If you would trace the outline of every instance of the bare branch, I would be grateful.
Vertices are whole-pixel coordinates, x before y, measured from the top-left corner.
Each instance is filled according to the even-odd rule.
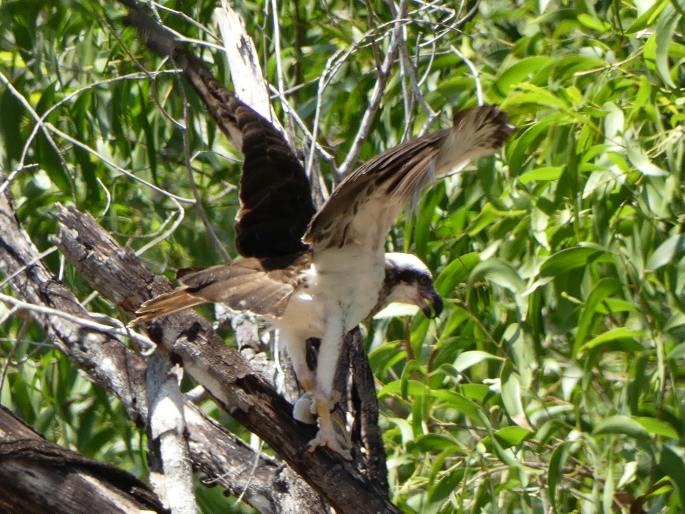
[[[186,426],[183,411],[183,397],[179,388],[183,370],[178,366],[173,366],[168,357],[157,350],[149,359],[146,380],[149,409],[148,422],[149,446],[152,450],[150,459],[151,481],[158,495],[173,514],[195,514],[197,510],[195,500],[192,468],[185,436]]]
[[[90,317],[72,293],[58,281],[40,262],[39,253],[17,221],[7,190],[0,197],[0,272],[6,277],[12,277],[9,283],[19,298],[28,306],[33,317],[43,328],[55,346],[97,383],[118,397],[132,420],[141,427],[147,418],[147,401],[145,391],[145,363],[141,357],[128,349],[114,336],[105,332],[112,327],[84,327],[80,321]],[[312,500],[312,491],[288,469],[263,456],[258,455],[241,441],[204,415],[190,401],[184,401],[184,414],[188,431],[190,454],[194,466],[205,474],[211,482],[223,487],[236,497],[244,492],[244,500],[261,512],[299,513],[302,505],[307,505],[314,512],[321,512],[323,507]],[[132,288],[160,287],[164,283],[145,270],[143,275],[137,276]],[[117,263],[126,267],[127,259],[136,258],[133,252],[120,250]],[[120,275],[115,268],[114,275],[105,275],[102,282],[126,280],[126,274]],[[53,310],[40,312],[32,308],[37,305],[66,314],[70,317],[53,315]],[[247,476],[256,458],[260,463],[253,477],[248,481]],[[114,254],[100,255],[102,262],[108,262]],[[87,255],[91,250],[80,247]],[[7,180],[0,175],[0,184]]]
[[[165,512],[163,506],[146,485],[132,475],[112,466],[89,459],[80,454],[48,442],[21,421],[5,408],[0,406],[0,512],[43,512],[85,514],[96,512],[125,512],[130,513]]]
[[[262,75],[253,41],[246,32],[241,18],[230,6],[226,0],[222,0],[222,6],[214,11],[221,32],[223,43],[223,49],[227,59],[231,73],[231,77],[236,95],[244,102],[272,123],[281,132],[285,132],[274,115],[270,104],[267,84]]]

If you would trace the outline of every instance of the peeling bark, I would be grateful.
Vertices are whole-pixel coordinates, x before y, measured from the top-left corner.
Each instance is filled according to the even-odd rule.
[[[167,512],[148,487],[134,476],[115,467],[86,458],[78,453],[48,442],[13,415],[9,410],[0,406],[0,512],[87,514],[94,512],[125,512],[129,513],[158,512]]]

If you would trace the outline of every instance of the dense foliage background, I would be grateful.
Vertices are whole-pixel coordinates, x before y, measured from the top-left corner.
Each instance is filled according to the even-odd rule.
[[[410,1],[406,17],[407,61],[393,65],[380,110],[360,152],[363,160],[421,131],[434,110],[431,130],[447,125],[453,113],[482,99],[505,107],[518,129],[499,157],[482,160],[476,170],[442,182],[424,195],[414,214],[398,222],[387,247],[414,252],[429,264],[449,305],[437,323],[421,317],[376,320],[368,329],[368,347],[379,390],[393,499],[406,512],[629,512],[679,512],[685,497],[685,252],[683,182],[685,150],[685,9],[678,1],[523,2],[481,1],[471,20],[458,24],[472,6]],[[206,215],[231,256],[240,153],[219,134],[188,86],[139,43],[133,30],[122,28],[123,10],[115,2],[4,0],[0,4],[0,170],[16,173],[12,185],[22,222],[43,251],[56,224],[50,214],[55,202],[73,203],[96,216],[120,241],[142,253],[153,269],[171,276],[176,268],[217,263],[222,259],[195,208],[132,179],[131,174],[181,198],[194,199],[185,160],[189,158]],[[260,0],[236,4],[255,39],[266,76],[285,96],[311,130],[319,107],[318,140],[340,165],[357,131],[387,48],[396,6],[377,0],[302,0],[277,4]],[[117,404],[59,354],[36,326],[0,305],[1,402],[52,440],[146,477],[144,438]],[[229,84],[212,14],[216,1],[168,1],[157,8],[165,24],[195,41],[195,48]],[[93,310],[117,316],[53,251],[44,258]],[[227,508],[219,490],[200,489],[200,502],[207,513]],[[332,187],[331,167],[321,158],[326,185]],[[184,91],[192,108],[183,112]]]

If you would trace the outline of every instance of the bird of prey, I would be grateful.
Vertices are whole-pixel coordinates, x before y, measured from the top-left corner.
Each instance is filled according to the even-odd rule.
[[[313,398],[320,429],[309,445],[311,451],[322,444],[345,456],[347,449],[331,423],[330,411],[334,403],[332,386],[344,335],[376,311],[393,301],[417,305],[429,316],[439,315],[443,302],[434,288],[431,272],[415,255],[385,252],[385,240],[393,222],[403,208],[417,199],[423,188],[436,179],[463,168],[469,161],[494,152],[512,130],[505,113],[492,106],[474,107],[457,114],[451,127],[402,144],[368,161],[344,179],[319,210],[315,211],[305,170],[280,132],[273,125],[217,82],[203,63],[175,41],[149,45],[169,56],[184,73],[221,129],[245,154],[240,187],[240,208],[236,218],[236,245],[242,257],[227,265],[219,265],[181,276],[179,288],[144,303],[137,312],[139,323],[207,302],[222,303],[235,310],[248,311],[268,319],[277,330],[291,357],[298,382]],[[306,357],[307,338],[321,339],[316,370],[309,370]]]

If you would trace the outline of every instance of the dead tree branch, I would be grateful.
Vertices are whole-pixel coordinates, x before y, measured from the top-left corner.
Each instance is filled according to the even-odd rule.
[[[280,423],[269,429],[261,423],[252,424],[257,418],[248,419],[239,417],[234,411],[246,410],[241,401],[255,402],[236,393],[235,386],[245,394],[245,386],[235,381],[244,373],[259,379],[260,394],[265,395],[264,387],[270,387],[241,359],[239,368],[230,370],[230,366],[236,366],[239,356],[236,352],[231,353],[219,342],[204,354],[195,346],[199,344],[206,349],[216,341],[213,334],[198,326],[196,321],[186,312],[178,317],[165,318],[152,324],[152,337],[161,342],[169,351],[178,352],[188,373],[205,387],[216,400],[248,428],[269,442],[289,464],[293,465],[291,452],[298,448],[290,448],[293,442],[281,439],[274,445],[274,431],[287,431],[294,422],[290,418],[286,424]],[[223,117],[217,114],[223,108],[216,102],[228,94],[214,78],[208,68],[160,24],[149,16],[144,8],[132,0],[121,0],[131,10],[125,21],[139,30],[146,45],[162,55],[171,57],[178,66],[182,68],[195,87],[221,129],[228,137],[233,138],[231,128],[225,125]],[[232,34],[233,39],[241,44],[229,53],[229,61],[239,61],[236,69],[250,75],[252,92],[262,92],[261,77],[255,69],[247,34],[239,36]],[[279,413],[283,412],[282,398],[270,397],[269,405],[255,404],[265,408],[263,412],[273,418],[269,411]],[[128,310],[138,305],[142,299],[138,297],[132,302],[124,296],[111,299]],[[222,33],[243,29],[235,19],[230,25],[224,20]],[[387,495],[387,483],[385,477],[375,483],[383,493]],[[263,102],[258,97],[255,101],[267,114],[272,111],[267,107],[262,106]],[[245,76],[240,76],[238,90],[245,90]],[[382,466],[385,475],[385,461],[383,456],[373,462]],[[395,57],[390,56],[385,64],[387,73]],[[375,392],[371,381],[368,397],[375,399]],[[378,86],[381,97],[385,87],[384,83]],[[310,482],[316,489],[324,484]],[[377,477],[379,468],[368,476]],[[359,385],[367,388],[370,382],[366,381]],[[218,359],[218,351],[224,352],[225,356]],[[374,444],[382,447],[379,437]],[[406,9],[406,2],[401,7],[402,14]],[[226,367],[225,373],[219,369],[222,365]],[[269,437],[262,436],[266,429]],[[328,497],[326,491],[321,491],[324,496]],[[169,319],[182,320],[175,323]],[[307,437],[311,435],[307,426]],[[162,291],[151,290],[157,294]],[[304,475],[309,482],[310,476]],[[398,38],[396,30],[393,35]],[[338,496],[337,501],[343,500]]]
[[[115,467],[89,459],[78,453],[48,442],[21,421],[5,408],[0,405],[0,512],[11,512],[89,514],[93,512],[125,512],[129,513],[166,512],[163,506],[146,485],[132,475]]]
[[[148,361],[146,381],[149,407],[148,424],[148,444],[150,450],[151,483],[158,495],[173,514],[195,514],[197,510],[195,499],[192,467],[185,435],[186,425],[183,413],[183,397],[179,387],[182,376],[182,369],[172,364],[167,355],[158,350],[151,355]]]
[[[42,326],[52,343],[95,382],[118,397],[132,420],[139,426],[144,426],[148,411],[145,387],[146,366],[142,357],[130,350],[115,336],[82,325],[73,319],[90,317],[69,289],[56,280],[40,261],[40,254],[17,220],[8,189],[0,195],[0,273],[6,277],[12,277],[9,283],[15,293],[25,304],[52,308],[72,316],[68,318],[27,309],[33,318]],[[262,513],[299,513],[303,505],[310,507],[312,512],[322,512],[323,508],[316,495],[290,470],[255,452],[216,423],[205,416],[190,402],[185,400],[184,407],[190,453],[194,467],[204,474],[208,483],[224,487],[231,495],[240,496]],[[140,287],[163,287],[164,281],[154,278],[148,271],[143,279],[137,278]],[[120,250],[119,259],[133,258],[139,262],[133,253]],[[127,278],[127,274],[117,277],[108,277],[116,283]],[[101,287],[107,287],[107,277],[101,277]],[[259,463],[255,472],[250,474],[256,459]],[[6,178],[0,175],[0,187],[5,183]],[[87,256],[91,249],[79,247]],[[101,259],[107,260],[111,256],[100,254]]]

